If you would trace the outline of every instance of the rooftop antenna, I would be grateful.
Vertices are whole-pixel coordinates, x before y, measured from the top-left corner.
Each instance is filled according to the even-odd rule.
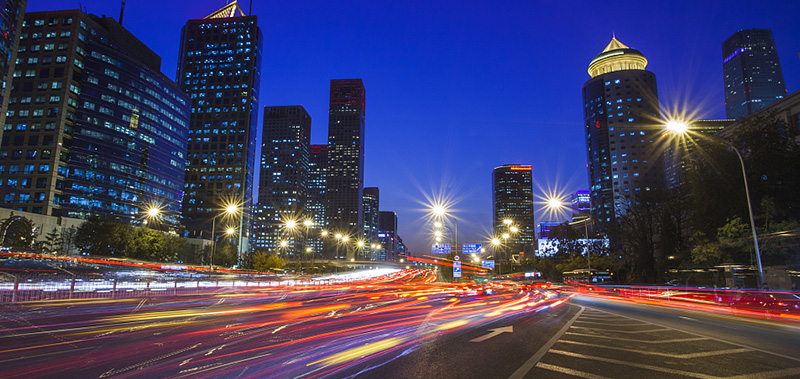
[[[123,18],[126,1],[125,0],[121,0],[121,7],[119,19],[119,23],[121,26],[123,22]]]
[[[250,0],[249,7],[249,9],[248,16],[252,16],[252,6],[253,2],[254,1]]]

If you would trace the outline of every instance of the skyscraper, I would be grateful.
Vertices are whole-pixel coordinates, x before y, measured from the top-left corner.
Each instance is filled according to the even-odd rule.
[[[380,242],[380,248],[376,255],[376,260],[389,261],[393,261],[397,260],[399,240],[398,233],[398,221],[397,214],[392,211],[379,211],[379,230],[378,235]]]
[[[0,3],[0,125],[5,125],[5,120],[8,102],[8,98],[11,88],[11,76],[14,70],[23,17],[26,4],[26,0],[5,0]],[[2,137],[2,131],[0,131],[0,137]]]
[[[571,204],[572,214],[571,216],[572,222],[578,222],[590,218],[591,212],[591,195],[590,191],[586,190],[579,190],[571,196]]]
[[[177,80],[182,90],[191,97],[192,106],[185,188],[184,220],[188,237],[212,238],[212,219],[220,214],[225,203],[237,203],[241,211],[236,218],[240,258],[246,247],[249,230],[249,220],[256,149],[255,144],[258,113],[257,104],[259,91],[262,35],[255,16],[245,16],[235,0],[203,19],[188,20],[182,31]]]
[[[306,219],[313,220],[313,216],[307,212],[311,118],[302,106],[275,106],[264,108],[264,115],[261,152],[261,164],[258,197],[259,216],[254,228],[253,245],[257,248],[277,254],[281,241],[287,241],[288,245],[285,249],[286,254],[280,254],[293,259],[295,254],[305,250],[305,230],[302,224]],[[298,224],[293,230],[287,229],[286,224],[291,219]]]
[[[777,52],[771,31],[767,29],[747,29],[736,32],[723,42],[722,47],[723,69],[725,93],[726,116],[730,119],[738,119],[748,116],[780,99],[784,98],[786,94],[786,88]]]
[[[526,165],[504,165],[494,169],[492,173],[493,195],[493,218],[494,236],[500,236],[506,233],[510,234],[507,244],[507,251],[514,254],[521,252],[529,253],[534,251],[535,229],[534,218],[533,195],[532,166]],[[510,219],[510,223],[505,222]]]
[[[656,79],[654,74],[646,70],[647,60],[639,51],[630,48],[613,38],[604,50],[591,61],[588,71],[591,77],[583,86],[584,113],[588,168],[591,196],[591,217],[596,232],[602,235],[614,234],[617,215],[625,212],[629,206],[634,205],[643,192],[654,190],[662,187],[664,174],[660,156],[656,153],[654,146],[662,129],[660,120]]]
[[[313,231],[309,237],[309,245],[312,249],[312,253],[321,256],[331,258],[328,256],[324,256],[323,245],[323,239],[329,236],[322,236],[323,232],[327,233],[327,228],[325,215],[328,161],[328,145],[310,145],[308,190],[308,199],[306,209],[309,214],[313,217],[314,227]]]
[[[162,209],[160,219],[170,229],[179,230],[189,112],[189,100],[172,81],[160,72],[161,58],[111,18],[87,15],[77,10],[26,13],[14,77],[0,155],[0,181],[3,185],[3,207],[47,215],[84,219],[91,216],[100,216],[134,224],[140,223],[147,207],[156,206]]]
[[[377,242],[378,238],[379,214],[379,187],[367,187],[363,189],[363,228],[364,232],[363,239],[366,245],[371,245]]]
[[[363,235],[363,220],[362,199],[364,176],[365,93],[365,89],[361,79],[344,79],[340,80],[331,80],[328,135],[328,168],[326,208],[327,223],[332,232],[337,232],[354,237]],[[346,259],[352,258],[350,250]]]

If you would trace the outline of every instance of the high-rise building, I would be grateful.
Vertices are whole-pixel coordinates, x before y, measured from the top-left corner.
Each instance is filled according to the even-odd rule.
[[[493,218],[494,236],[500,236],[505,233],[509,233],[510,237],[506,242],[508,251],[514,253],[534,251],[535,232],[533,198],[532,166],[526,165],[504,165],[494,169],[492,173],[493,195]],[[510,223],[505,222],[510,219]],[[514,227],[517,231],[513,232]]]
[[[376,243],[378,238],[377,238],[379,222],[379,187],[365,187],[363,190],[363,228],[364,232],[363,237],[364,242],[368,245]]]
[[[328,135],[328,163],[326,219],[331,232],[336,232],[351,236],[363,236],[363,220],[362,199],[364,176],[365,97],[365,88],[361,79],[343,79],[341,80],[331,80]],[[353,258],[348,254],[347,259]]]
[[[256,150],[255,142],[257,126],[262,40],[262,35],[255,16],[245,16],[235,0],[205,18],[189,20],[182,29],[177,79],[182,90],[190,96],[192,105],[185,186],[184,220],[188,237],[212,239],[213,218],[219,216],[228,203],[240,205],[238,214],[225,219],[236,221],[240,259],[247,246]]]
[[[727,119],[738,119],[748,116],[780,99],[784,98],[787,93],[777,51],[771,30],[765,29],[747,29],[736,32],[723,42],[722,49],[726,113]]]
[[[602,235],[615,234],[616,215],[624,213],[630,206],[635,205],[644,192],[663,188],[663,161],[654,148],[662,129],[659,110],[656,77],[652,72],[646,70],[647,60],[639,51],[631,48],[613,38],[604,50],[591,61],[588,71],[591,77],[583,86],[584,113],[588,168],[591,194],[591,217],[596,232]]]
[[[328,229],[325,216],[328,160],[328,145],[310,145],[310,149],[308,179],[308,199],[306,208],[307,212],[311,214],[314,224],[313,230],[309,237],[309,245],[312,249],[312,252],[318,256],[329,258],[331,254],[326,255],[326,253],[323,249],[323,239],[331,237],[327,235],[323,236],[323,233],[328,233]]]
[[[5,125],[5,120],[11,87],[11,80],[15,65],[24,12],[26,4],[26,0],[5,0],[0,3],[0,125]],[[0,138],[4,131],[0,130]]]
[[[305,250],[306,227],[302,225],[305,220],[313,220],[313,216],[307,212],[309,168],[309,158],[311,127],[311,118],[302,106],[273,106],[264,108],[261,154],[261,162],[257,209],[259,214],[254,223],[253,244],[255,248],[277,254],[282,241],[286,241],[288,245],[283,248],[285,254],[280,255],[293,259],[295,255]],[[290,219],[298,224],[293,228],[287,228],[287,223]]]
[[[398,233],[398,221],[397,214],[392,211],[379,211],[379,227],[378,237],[381,244],[375,259],[385,261],[395,261],[397,260],[399,240]]]
[[[571,204],[572,214],[571,216],[572,222],[579,222],[586,219],[590,218],[591,214],[591,195],[590,191],[586,190],[579,190],[571,196]]]
[[[153,206],[161,207],[160,221],[167,229],[179,230],[189,115],[189,100],[172,81],[160,72],[161,58],[111,18],[87,15],[77,10],[26,13],[20,43],[0,155],[0,180],[3,196],[3,207],[41,214],[85,219],[90,216],[98,216],[136,224],[142,222],[147,208]]]

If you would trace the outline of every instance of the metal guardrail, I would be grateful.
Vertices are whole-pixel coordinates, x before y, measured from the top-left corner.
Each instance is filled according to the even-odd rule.
[[[202,278],[186,280],[182,278],[149,280],[115,279],[76,276],[70,277],[47,275],[24,274],[20,275],[16,274],[0,273],[0,303],[35,301],[104,298],[121,298],[186,295],[226,289],[268,287],[348,284],[350,280],[322,279],[253,280],[222,278]]]

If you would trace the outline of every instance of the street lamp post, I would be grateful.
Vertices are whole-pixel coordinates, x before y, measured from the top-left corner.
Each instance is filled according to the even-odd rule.
[[[756,253],[757,266],[759,273],[760,283],[765,283],[761,258],[757,234],[754,222],[750,195],[749,192],[744,161],[742,156],[738,149],[730,142],[724,139],[712,136],[713,135],[705,135],[710,139],[725,145],[735,152],[739,160],[741,167],[748,209],[748,213],[753,237],[755,253]],[[667,130],[673,133],[681,135],[688,133],[689,126],[685,123],[677,121],[671,121],[666,124]]]
[[[455,251],[455,255],[459,256],[458,249],[459,251],[458,240],[458,225],[456,217],[453,215],[448,213],[444,207],[440,205],[436,205],[433,209],[434,215],[441,216],[445,217],[449,215],[453,219],[454,223],[454,237]]]
[[[212,247],[210,259],[209,266],[213,266],[213,257],[215,252],[216,244],[216,232],[215,228],[216,224],[216,219],[221,216],[231,215],[235,213],[239,210],[238,206],[234,204],[228,204],[225,209],[224,212],[214,216],[212,219]]]

